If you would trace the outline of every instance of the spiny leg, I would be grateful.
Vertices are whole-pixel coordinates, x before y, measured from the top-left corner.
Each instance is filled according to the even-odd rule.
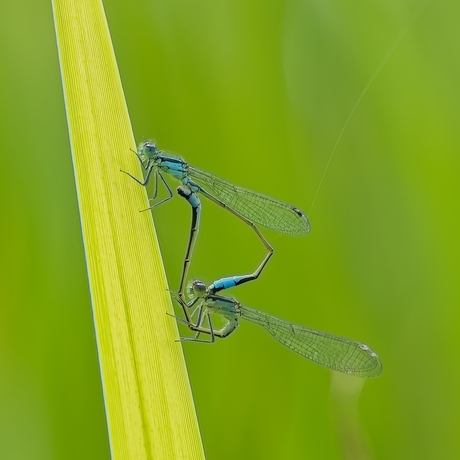
[[[158,171],[156,171],[155,176],[155,187],[154,196],[150,198],[149,197],[149,202],[155,200],[157,196],[158,182],[158,177],[159,177],[165,186],[167,190],[169,195],[165,198],[156,203],[149,207],[140,211],[140,212],[144,212],[152,209],[164,203],[172,198],[173,196],[172,190],[164,178],[162,174]]]

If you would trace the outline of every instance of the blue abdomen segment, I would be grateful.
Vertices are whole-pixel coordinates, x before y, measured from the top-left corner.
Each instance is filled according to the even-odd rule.
[[[245,282],[250,281],[254,279],[253,275],[240,275],[242,276],[225,277],[213,282],[208,288],[208,292],[216,293],[223,290],[235,287]]]
[[[177,189],[177,193],[182,197],[186,199],[193,209],[194,208],[198,208],[201,206],[201,202],[197,195],[188,187],[183,186],[179,186]]]

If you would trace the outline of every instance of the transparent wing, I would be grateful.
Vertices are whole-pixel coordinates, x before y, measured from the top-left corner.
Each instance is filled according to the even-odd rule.
[[[298,236],[302,236],[310,233],[310,223],[307,217],[300,209],[267,196],[232,184],[211,174],[193,167],[189,166],[188,170],[190,175],[193,179],[203,183],[214,193],[211,193],[228,206],[253,222],[260,224],[275,231],[286,234]]]
[[[383,367],[379,357],[366,345],[348,339],[290,323],[263,312],[258,311],[241,305],[241,317],[262,327],[270,333],[277,341],[306,358],[316,363],[334,370],[361,377],[375,377],[381,374]]]

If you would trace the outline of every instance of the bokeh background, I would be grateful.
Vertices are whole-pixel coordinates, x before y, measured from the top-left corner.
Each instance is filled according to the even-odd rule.
[[[288,351],[255,326],[243,323],[234,335],[211,346],[187,343],[184,347],[207,459],[410,459],[459,458],[460,369],[458,364],[460,315],[458,301],[460,138],[459,4],[445,1],[429,2],[424,9],[417,0],[364,1],[238,0],[133,0],[129,2],[104,2],[137,141],[155,138],[160,147],[176,151],[193,164],[234,182],[294,204],[309,213],[313,230],[307,238],[290,238],[265,231],[277,251],[260,280],[230,293],[244,303],[298,323],[364,341],[380,353],[385,367],[382,377],[366,382],[334,375]],[[0,2],[1,97],[0,118],[0,459],[108,459],[109,455],[83,249],[50,2]],[[191,274],[210,282],[221,276],[252,272],[264,255],[263,247],[251,231],[228,213],[204,201],[202,229]],[[170,284],[177,287],[188,231],[190,209],[176,198],[153,212]],[[389,57],[355,111],[319,187],[334,146],[349,114],[385,57]]]

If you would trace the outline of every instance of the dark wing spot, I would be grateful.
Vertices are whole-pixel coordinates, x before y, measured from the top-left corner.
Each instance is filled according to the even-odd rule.
[[[301,210],[295,207],[292,207],[292,210],[300,217],[304,217],[305,215]]]

